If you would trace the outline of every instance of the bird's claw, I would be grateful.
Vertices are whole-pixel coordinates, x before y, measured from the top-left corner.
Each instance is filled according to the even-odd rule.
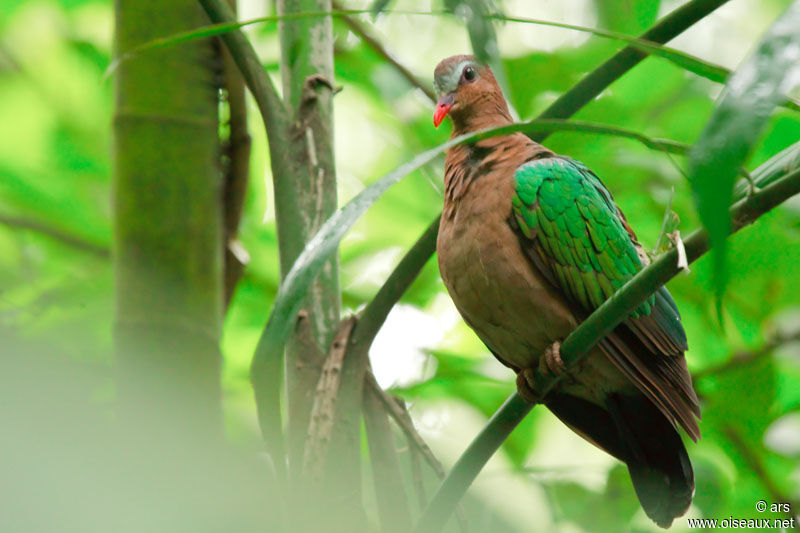
[[[522,369],[517,373],[516,384],[518,393],[526,402],[536,404],[541,400],[541,397],[535,388],[535,371],[531,368],[525,368],[527,369]]]
[[[538,369],[539,374],[543,376],[562,376],[566,371],[566,367],[560,355],[560,342],[558,340],[546,348],[539,360]],[[541,401],[542,397],[540,393],[536,391],[536,371],[532,368],[526,368],[520,370],[517,375],[516,383],[518,392],[523,399],[530,403],[537,403]]]
[[[560,348],[561,344],[558,340],[549,345],[545,350],[542,357],[539,360],[539,370],[543,375],[562,376],[566,371],[566,367],[560,355]]]

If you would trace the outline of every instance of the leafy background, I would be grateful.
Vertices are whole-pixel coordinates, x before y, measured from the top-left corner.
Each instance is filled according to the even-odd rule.
[[[113,283],[111,274],[110,171],[111,80],[105,74],[112,54],[112,3],[92,0],[16,1],[0,4],[0,170],[0,343],[24,353],[56,349],[56,356],[92,368],[84,393],[102,414],[109,411],[113,400],[111,342]],[[702,441],[687,445],[696,470],[697,492],[689,517],[766,517],[755,511],[755,501],[800,503],[800,205],[796,198],[729,240],[730,276],[720,321],[717,314],[712,262],[705,257],[668,285],[681,310],[690,343],[687,358],[703,402]],[[513,376],[498,364],[460,319],[447,296],[432,259],[390,317],[369,355],[379,382],[407,400],[416,425],[446,466],[452,463],[513,388]],[[566,429],[544,409],[534,409],[472,486],[466,506],[476,531],[648,531],[656,529],[638,508],[625,468]],[[450,132],[431,127],[431,102],[337,19],[336,30],[336,83],[345,89],[335,99],[335,135],[340,201],[345,202],[374,180],[427,148],[445,141]],[[260,441],[247,369],[278,286],[277,247],[265,137],[251,103],[252,169],[239,240],[251,259],[226,316],[222,343],[226,422],[229,438],[244,449],[259,450]],[[669,201],[685,234],[700,224],[684,174],[687,162],[618,138],[567,132],[552,134],[546,145],[585,162],[602,177],[647,248],[655,245]],[[391,188],[344,239],[340,252],[344,307],[352,313],[362,307],[441,207],[441,158]],[[722,87],[659,58],[648,58],[574,117],[692,144],[709,117]],[[521,118],[530,118],[621,47],[621,43],[570,30],[508,22],[494,24],[511,102]],[[394,55],[428,86],[435,64],[444,57],[471,49],[465,25],[455,16],[397,14],[391,10],[438,10],[447,6],[435,2],[396,0],[382,15],[357,17]],[[669,44],[733,70],[789,2],[781,0],[734,0]],[[510,0],[489,6],[504,13],[638,34],[681,2],[634,0],[572,0],[561,2]],[[800,113],[782,108],[774,111],[749,160],[750,170],[800,139]],[[277,26],[265,23],[246,28],[271,76],[279,79]],[[273,14],[271,2],[240,1],[240,19]],[[679,519],[673,529],[686,529],[686,520]]]

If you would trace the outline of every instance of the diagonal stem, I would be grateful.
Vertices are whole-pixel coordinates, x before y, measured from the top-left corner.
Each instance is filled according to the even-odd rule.
[[[221,37],[243,77],[257,104],[267,133],[272,171],[273,176],[284,175],[291,167],[291,160],[289,150],[289,131],[290,123],[287,110],[270,78],[263,68],[253,46],[240,29],[235,29],[222,34]],[[253,369],[251,376],[257,401],[259,424],[278,476],[284,482],[287,477],[286,466],[284,461],[285,449],[280,407],[280,386],[283,374],[283,360],[279,357],[272,357],[267,364]],[[213,23],[230,23],[236,21],[236,16],[225,0],[198,0]]]
[[[106,259],[110,258],[110,251],[108,247],[88,241],[57,228],[32,219],[10,215],[0,214],[0,224],[34,232],[39,233],[81,251]]]
[[[366,27],[353,16],[341,16],[342,20],[350,29],[355,34],[368,46],[374,50],[377,54],[395,68],[401,76],[405,79],[413,86],[419,89],[435,104],[436,98],[432,89],[420,80],[406,67],[397,60],[376,37],[372,35]],[[334,10],[342,12],[345,11],[341,5],[334,1],[332,4]]]

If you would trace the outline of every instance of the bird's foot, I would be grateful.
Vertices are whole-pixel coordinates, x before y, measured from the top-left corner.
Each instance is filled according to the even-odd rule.
[[[561,344],[558,340],[549,345],[545,350],[542,357],[539,360],[539,370],[543,375],[560,376],[566,372],[566,367],[560,356],[560,348]]]
[[[539,374],[543,376],[562,376],[566,371],[566,367],[560,356],[560,342],[558,340],[546,348],[539,360],[538,369]],[[526,368],[520,370],[517,375],[516,383],[518,392],[523,399],[530,403],[539,403],[542,399],[542,395],[536,389],[536,371],[532,368]]]
[[[535,371],[531,368],[525,368],[527,369],[522,369],[517,373],[516,384],[518,393],[526,402],[534,404],[541,402],[541,395],[535,390]]]

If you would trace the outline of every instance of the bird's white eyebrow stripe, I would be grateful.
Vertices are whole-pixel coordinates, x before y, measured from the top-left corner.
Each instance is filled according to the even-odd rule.
[[[441,80],[435,80],[435,88],[439,94],[444,94],[456,90],[462,72],[464,67],[474,63],[472,60],[463,60],[453,69],[448,74],[440,79],[445,83],[437,83]]]

